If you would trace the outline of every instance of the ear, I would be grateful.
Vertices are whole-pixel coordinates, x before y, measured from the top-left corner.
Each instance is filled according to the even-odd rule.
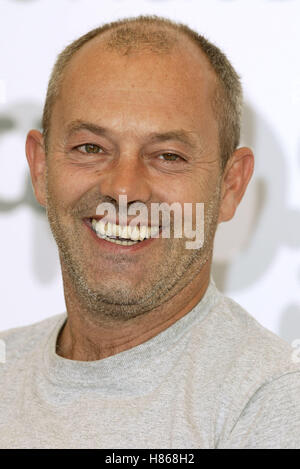
[[[254,156],[250,148],[242,147],[236,150],[231,156],[226,165],[222,179],[222,191],[218,222],[218,223],[230,220],[234,216],[236,209],[240,202],[245,192],[254,170]]]
[[[44,149],[44,144],[43,135],[37,130],[32,130],[27,134],[26,145],[26,155],[30,170],[31,176],[32,185],[34,190],[36,199],[42,206],[46,207],[46,155]]]

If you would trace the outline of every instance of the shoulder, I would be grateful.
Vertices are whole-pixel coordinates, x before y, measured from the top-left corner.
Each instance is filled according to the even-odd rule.
[[[12,359],[16,359],[20,356],[24,356],[24,353],[30,352],[36,345],[40,341],[50,334],[53,329],[57,326],[59,322],[63,323],[66,317],[66,313],[62,313],[50,317],[36,323],[30,325],[14,328],[0,332],[0,340],[2,340],[5,345],[6,354],[6,358]]]
[[[300,366],[295,359],[295,351],[291,345],[274,333],[263,326],[248,312],[240,305],[232,299],[220,293],[218,299],[211,312],[211,318],[214,325],[214,331],[217,336],[219,345],[223,350],[224,353],[230,357],[231,365],[236,364],[237,370],[248,370],[250,376],[255,375],[256,379],[264,381],[269,378],[272,379],[285,373],[293,371],[300,371]]]
[[[210,358],[213,362],[209,373],[213,373],[218,384],[216,418],[216,439],[225,442],[235,427],[237,432],[246,432],[252,427],[257,431],[263,431],[269,420],[273,422],[275,431],[275,422],[280,420],[278,429],[288,417],[295,416],[294,423],[299,426],[299,419],[300,399],[300,375],[299,352],[297,357],[293,347],[275,334],[261,325],[258,321],[239,304],[219,292],[218,297],[202,326],[209,341],[215,345],[210,348]],[[242,431],[240,424],[241,415],[245,424]]]

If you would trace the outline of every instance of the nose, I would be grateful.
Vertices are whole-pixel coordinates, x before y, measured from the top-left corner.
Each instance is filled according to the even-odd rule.
[[[100,188],[101,193],[103,196],[107,196],[118,201],[120,195],[127,195],[127,203],[136,202],[140,202],[147,203],[151,198],[151,187],[145,164],[137,158],[123,155],[119,157],[118,161],[114,163],[110,169],[106,171],[101,181]]]

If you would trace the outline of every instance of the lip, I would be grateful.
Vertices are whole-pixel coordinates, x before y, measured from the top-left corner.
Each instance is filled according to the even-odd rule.
[[[122,226],[129,226],[131,221],[135,219],[127,219],[127,223],[126,224],[122,223],[119,222],[119,218],[117,216],[115,220],[110,220],[110,219],[106,217],[106,221],[112,223],[112,224],[116,224]],[[94,215],[96,216],[87,217],[82,220],[86,221],[90,221],[92,219],[94,219],[98,221],[105,217],[104,216]],[[150,228],[155,228],[159,226],[155,225],[154,225],[150,223],[149,224],[148,221],[144,223],[138,223],[137,226],[141,225],[142,226],[147,226]]]
[[[86,218],[82,220],[84,224],[89,231],[89,233],[93,236],[94,240],[98,243],[100,247],[107,251],[117,253],[132,253],[136,252],[141,251],[151,245],[155,240],[160,238],[150,238],[136,244],[127,246],[123,245],[115,244],[98,237],[92,228],[90,218]]]

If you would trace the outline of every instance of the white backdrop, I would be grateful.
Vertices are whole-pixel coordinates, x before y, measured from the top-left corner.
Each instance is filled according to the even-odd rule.
[[[30,128],[39,127],[42,107],[49,75],[56,56],[63,47],[80,35],[104,22],[139,14],[156,14],[184,22],[213,41],[226,53],[241,76],[244,88],[245,99],[242,143],[253,148],[256,158],[255,175],[234,220],[221,226],[217,231],[213,272],[218,287],[248,310],[259,322],[290,342],[300,336],[300,167],[299,111],[300,107],[300,26],[300,0],[109,0],[0,0],[0,225],[1,293],[0,330],[32,323],[65,310],[65,306],[57,250],[44,212],[34,200],[24,149],[26,133]]]

